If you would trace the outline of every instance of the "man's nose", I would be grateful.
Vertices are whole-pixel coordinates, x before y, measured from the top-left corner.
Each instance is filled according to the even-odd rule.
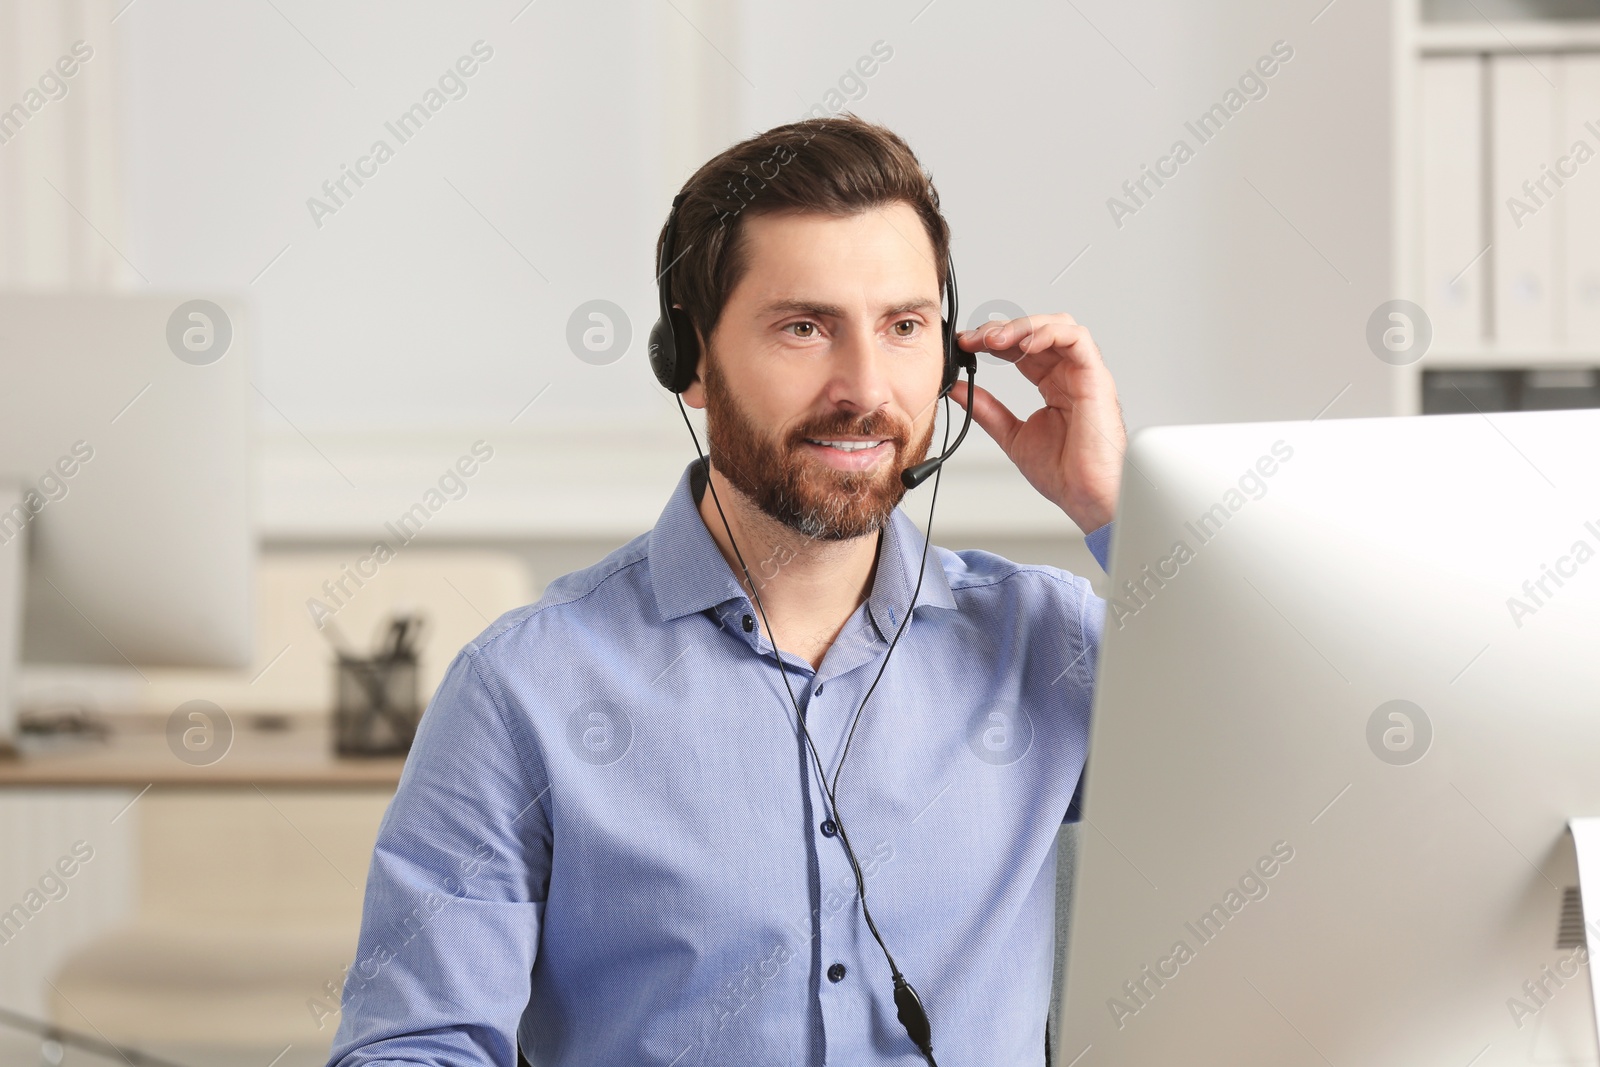
[[[830,353],[830,379],[828,383],[828,399],[833,405],[851,407],[863,412],[874,411],[888,403],[893,396],[887,361],[891,358],[870,326],[848,328],[838,334]]]

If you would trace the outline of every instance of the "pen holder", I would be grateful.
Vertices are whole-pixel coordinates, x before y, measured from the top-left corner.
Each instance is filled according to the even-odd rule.
[[[390,656],[370,659],[340,655],[336,663],[335,750],[340,756],[389,756],[406,754],[411,746],[422,711],[418,697],[418,661],[414,655]]]

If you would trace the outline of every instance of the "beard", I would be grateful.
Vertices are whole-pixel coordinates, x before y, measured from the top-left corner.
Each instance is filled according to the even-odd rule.
[[[897,423],[881,410],[860,417],[841,412],[799,426],[782,441],[771,440],[738,405],[708,354],[704,357],[708,448],[711,465],[765,514],[807,538],[828,542],[854,539],[877,531],[887,522],[906,492],[900,473],[926,458],[936,422],[932,419],[916,448],[910,448],[910,428]],[[832,469],[806,454],[805,439],[828,439],[851,435],[886,437],[894,449],[893,459],[861,472]]]

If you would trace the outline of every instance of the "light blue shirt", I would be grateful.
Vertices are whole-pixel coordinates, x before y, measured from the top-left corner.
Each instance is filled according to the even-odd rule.
[[[456,656],[427,710],[380,830],[368,876],[358,952],[348,972],[331,1064],[516,1064],[515,1039],[535,1066],[923,1064],[896,1017],[889,967],[863,921],[853,875],[799,731],[770,641],[695,506],[701,463],[691,460],[655,526],[594,565],[553,581],[537,603],[506,613]],[[922,996],[941,1067],[1042,1064],[1053,967],[1057,831],[1077,799],[1106,605],[1085,579],[1053,566],[1016,564],[990,552],[932,548],[914,614],[858,724],[837,788],[838,811],[861,864],[871,913],[900,968]],[[785,650],[791,684],[831,781],[850,725],[912,598],[924,537],[899,508],[881,534],[872,593],[844,625],[819,668]],[[758,583],[780,563],[741,545]],[[1090,548],[1105,567],[1110,525],[1089,535]]]

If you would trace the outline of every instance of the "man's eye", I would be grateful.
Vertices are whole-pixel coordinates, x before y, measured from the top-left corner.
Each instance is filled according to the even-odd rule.
[[[907,337],[911,336],[918,324],[915,320],[902,320],[895,324],[897,328],[903,326],[908,326],[913,328],[909,330],[899,331],[899,336],[903,337]]]
[[[798,322],[789,325],[786,329],[810,329],[813,333],[800,334],[796,334],[797,337],[804,339],[814,336],[814,332],[816,328],[816,324],[809,322]]]

